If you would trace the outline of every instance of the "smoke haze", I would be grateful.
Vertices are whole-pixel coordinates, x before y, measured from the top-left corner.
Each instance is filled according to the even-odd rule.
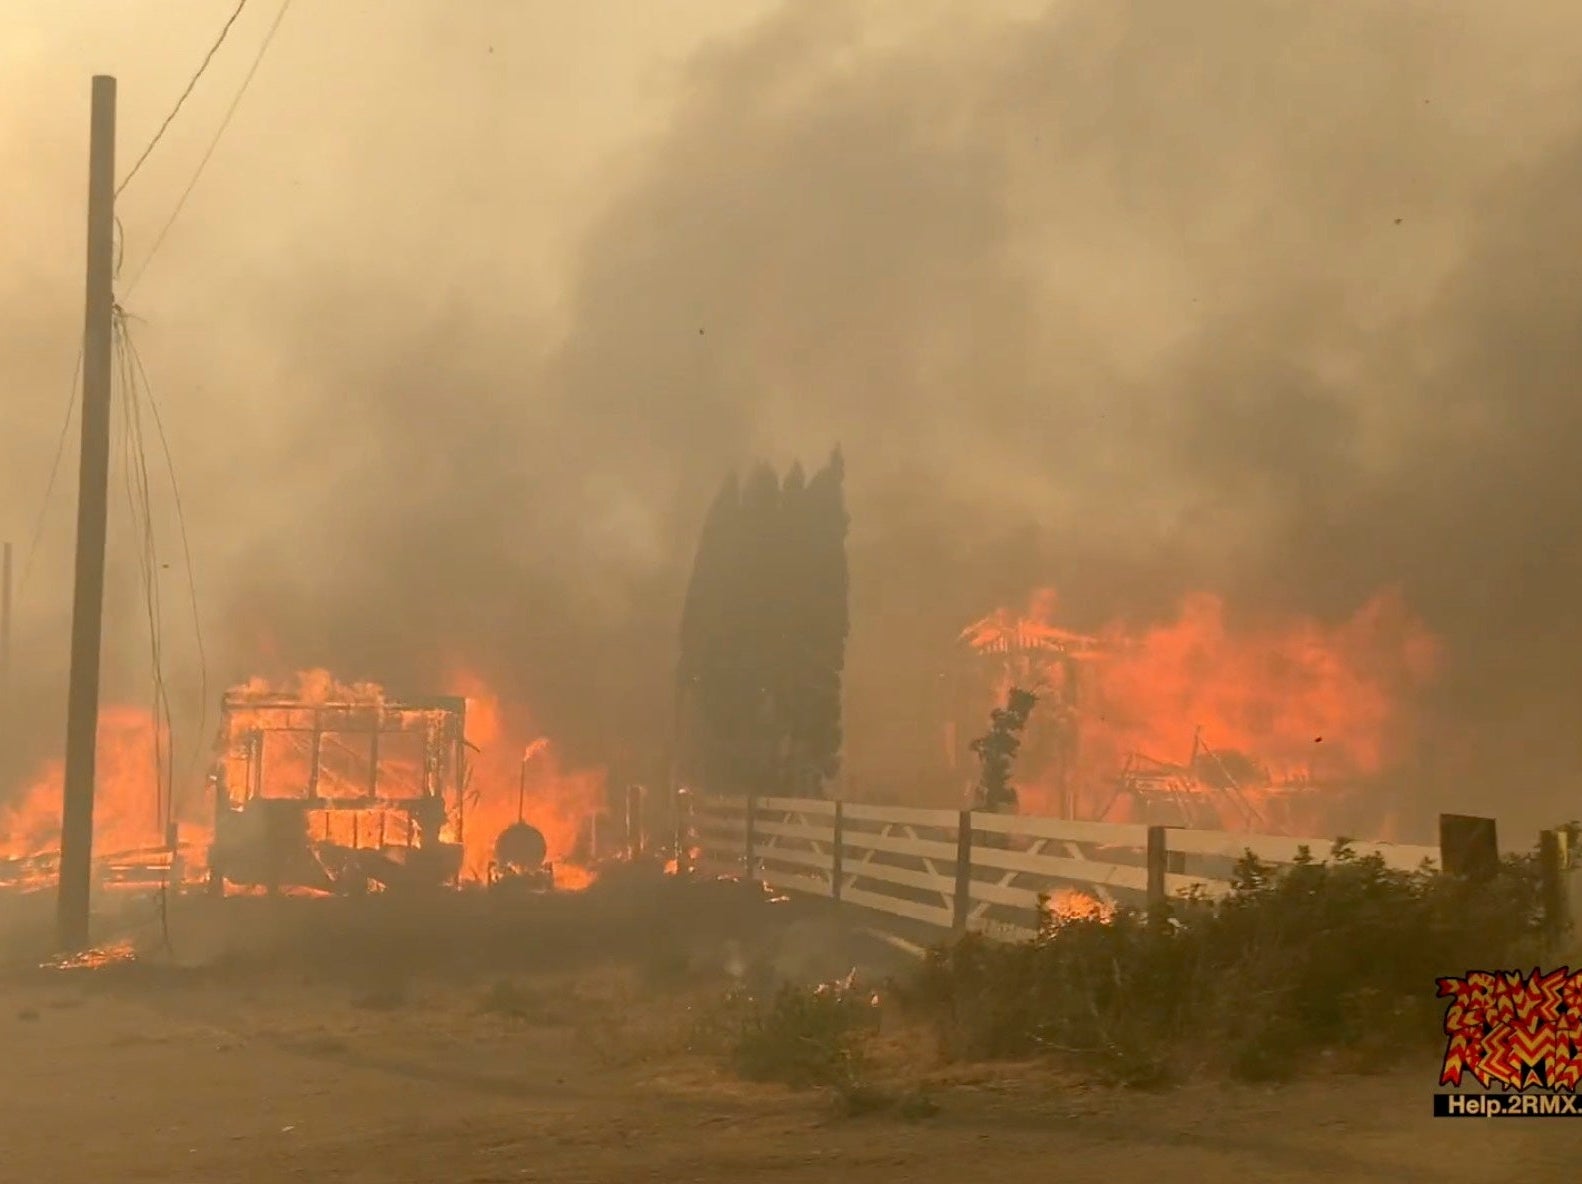
[[[681,594],[703,509],[725,470],[755,458],[816,463],[837,440],[847,452],[854,584],[847,737],[852,782],[901,784],[935,759],[940,702],[928,693],[964,623],[1052,582],[1074,627],[1161,613],[1193,588],[1225,592],[1234,613],[1346,616],[1380,587],[1396,587],[1445,642],[1439,752],[1423,773],[1436,802],[1532,826],[1570,816],[1577,756],[1582,558],[1569,544],[1582,510],[1582,404],[1574,394],[1582,172],[1582,11],[1562,3],[1234,0],[963,4],[615,0],[599,5],[343,1],[295,7],[189,205],[135,291],[126,290],[229,102],[273,11],[254,5],[121,205],[126,258],[120,295],[164,413],[184,494],[209,648],[209,686],[313,664],[417,693],[463,664],[534,704],[546,729],[583,757],[656,776]],[[0,451],[0,530],[26,544],[50,469],[79,327],[88,74],[120,76],[122,174],[190,74],[230,4],[29,0],[0,15],[0,350],[8,383]],[[18,611],[23,736],[11,770],[59,750],[69,603],[74,434]],[[112,542],[106,695],[139,696],[148,675],[132,548]],[[195,702],[198,683],[170,514],[162,510],[168,634],[178,693]]]

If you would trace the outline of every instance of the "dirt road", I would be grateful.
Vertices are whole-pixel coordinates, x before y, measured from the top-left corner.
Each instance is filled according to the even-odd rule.
[[[1156,1096],[1091,1088],[1038,1067],[937,1071],[919,1054],[918,1083],[928,1082],[939,1112],[912,1122],[895,1113],[842,1117],[826,1096],[744,1085],[686,1049],[701,999],[692,984],[698,957],[718,976],[767,959],[782,975],[820,977],[860,956],[820,919],[680,884],[614,882],[586,893],[507,906],[488,899],[334,902],[182,903],[174,922],[180,967],[146,957],[128,965],[48,974],[20,955],[28,939],[14,934],[0,942],[9,971],[0,976],[0,1184],[367,1182],[371,1184],[783,1181],[1117,1184],[1145,1179],[1444,1184],[1570,1179],[1582,1157],[1582,1124],[1562,1120],[1437,1121],[1427,1116],[1435,1066],[1380,1077],[1317,1079],[1275,1091],[1200,1085]]]
[[[510,1016],[488,1011],[499,991],[438,987],[392,998],[356,997],[343,988],[274,983],[262,990],[209,981],[93,982],[77,977],[12,984],[0,992],[0,1024],[7,1056],[0,1096],[0,1181],[105,1182],[462,1182],[799,1181],[1127,1181],[1148,1178],[1487,1184],[1488,1179],[1562,1180],[1582,1157],[1582,1124],[1553,1121],[1453,1122],[1426,1117],[1430,1072],[1312,1082],[1278,1090],[1195,1088],[1159,1096],[1083,1090],[1033,1070],[970,1073],[940,1087],[938,1115],[910,1123],[896,1116],[838,1118],[824,1097],[742,1086],[627,1019],[637,1006],[611,979],[543,982],[513,989]]]

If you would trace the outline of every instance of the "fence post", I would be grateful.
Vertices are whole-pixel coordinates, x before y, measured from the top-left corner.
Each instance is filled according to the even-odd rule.
[[[645,846],[644,790],[640,785],[633,784],[627,787],[625,804],[627,856],[629,861],[637,861],[643,857]]]
[[[832,853],[831,862],[831,898],[837,906],[841,902],[843,873],[843,803],[838,800],[834,804]]]
[[[1549,939],[1556,940],[1563,937],[1570,927],[1567,888],[1565,880],[1567,857],[1565,832],[1557,830],[1543,830],[1539,837],[1539,857],[1544,925]]]
[[[1492,879],[1498,872],[1499,858],[1495,819],[1472,816],[1441,814],[1439,820],[1441,867],[1444,874],[1476,880]]]
[[[693,830],[691,814],[691,795],[684,789],[680,789],[674,794],[676,833],[676,863],[678,876],[687,876],[692,872],[691,852],[693,837]]]
[[[748,883],[756,882],[756,838],[755,834],[756,814],[756,795],[750,792],[747,797],[744,848],[745,878]]]
[[[1159,919],[1167,902],[1166,877],[1169,866],[1169,856],[1167,838],[1167,828],[1163,826],[1148,826],[1147,831],[1146,858],[1146,898],[1147,910],[1151,918]]]
[[[966,933],[969,913],[972,875],[972,839],[973,827],[971,810],[964,810],[959,813],[953,908],[953,932],[958,935]]]

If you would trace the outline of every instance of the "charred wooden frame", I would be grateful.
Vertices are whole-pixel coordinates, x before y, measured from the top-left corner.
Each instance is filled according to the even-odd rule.
[[[466,781],[466,699],[452,696],[401,700],[330,700],[315,702],[284,694],[233,692],[223,698],[220,750],[213,778],[216,836],[210,872],[217,890],[226,882],[361,891],[371,884],[388,885],[398,881],[438,882],[460,877]],[[390,737],[420,736],[421,750],[405,761],[409,775],[395,780],[388,775]],[[266,760],[269,736],[293,737],[301,765],[282,778],[277,760]],[[337,751],[357,766],[352,775],[330,773],[325,766],[328,753]],[[312,818],[324,815],[323,837],[313,835]],[[344,743],[349,737],[367,737],[362,745]],[[350,837],[335,834],[337,820]],[[388,834],[393,818],[401,835]]]

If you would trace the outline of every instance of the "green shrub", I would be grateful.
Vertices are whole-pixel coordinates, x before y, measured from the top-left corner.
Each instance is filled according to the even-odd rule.
[[[1442,1039],[1436,979],[1471,969],[1535,965],[1542,957],[1538,878],[1534,859],[1510,858],[1491,882],[1477,884],[1428,872],[1398,872],[1339,844],[1325,863],[1306,858],[1279,872],[1249,857],[1238,866],[1232,892],[1223,899],[1183,898],[1153,919],[1124,909],[1108,921],[1084,919],[1059,922],[1030,944],[999,945],[972,935],[932,952],[904,998],[933,1021],[948,1055],[958,1058],[997,1058],[1059,1052],[1078,1055],[1117,1082],[1143,1086],[1204,1063],[1248,1079],[1273,1080],[1289,1076],[1323,1052],[1342,1053],[1354,1067],[1374,1066]]]
[[[831,1086],[851,1092],[860,1085],[863,1065],[862,1044],[877,1028],[878,1012],[871,995],[849,980],[812,988],[785,986],[763,999],[736,992],[699,1028],[697,1044],[725,1053],[736,1072],[748,1080],[779,1083],[798,1088]]]

